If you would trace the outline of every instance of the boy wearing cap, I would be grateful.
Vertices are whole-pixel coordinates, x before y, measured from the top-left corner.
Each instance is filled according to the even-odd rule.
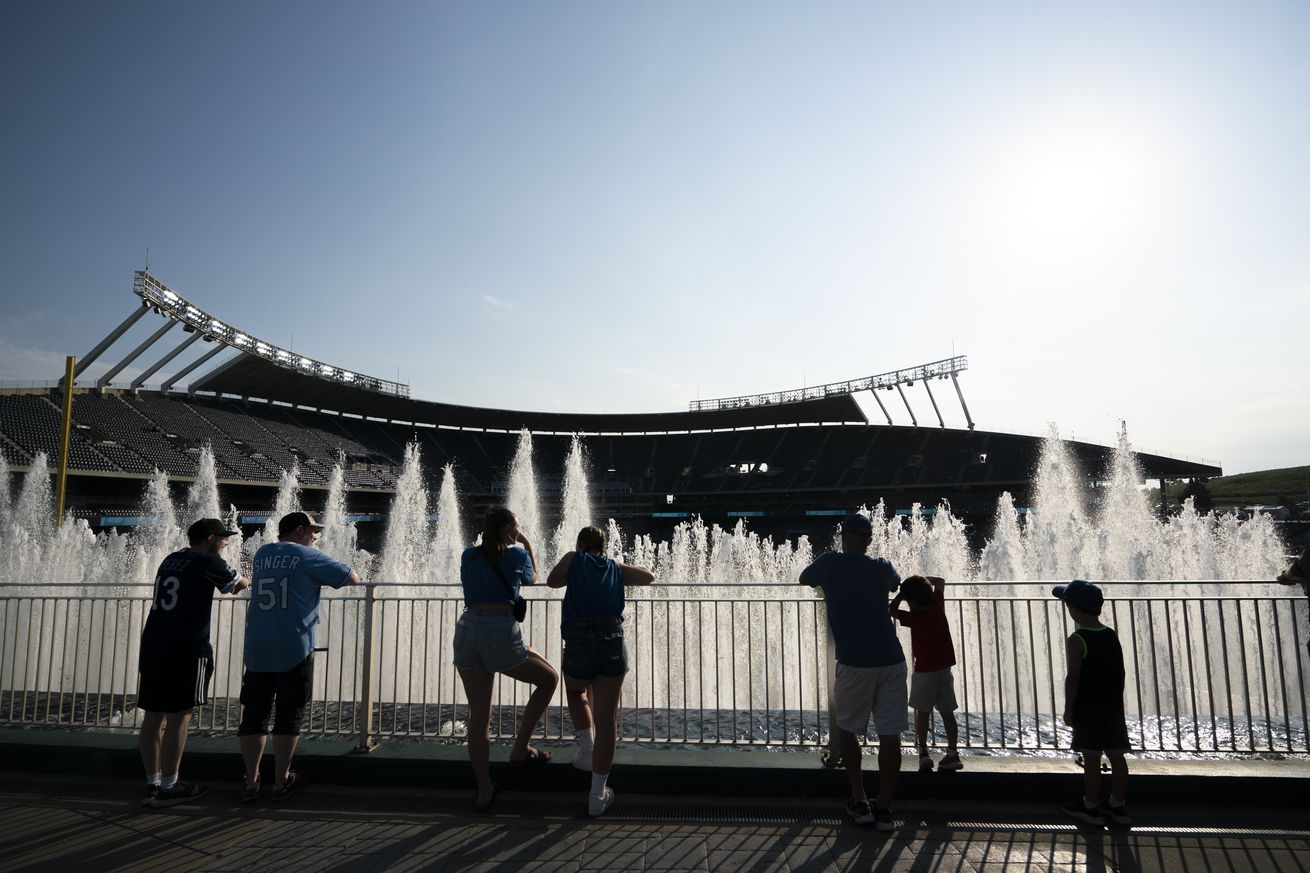
[[[242,802],[257,800],[261,794],[259,771],[271,714],[276,773],[271,799],[280,802],[305,785],[304,777],[290,769],[305,709],[311,698],[315,633],[322,586],[337,588],[361,582],[353,569],[313,547],[323,528],[308,513],[291,512],[279,520],[279,541],[261,546],[254,556],[252,574],[253,584],[247,616],[244,653],[245,667],[241,691],[242,716],[238,733],[246,773],[241,795]]]
[[[1098,587],[1084,580],[1074,580],[1067,585],[1056,586],[1051,593],[1064,603],[1076,626],[1066,645],[1068,670],[1065,682],[1065,707],[1062,721],[1073,728],[1072,746],[1083,755],[1084,777],[1084,797],[1079,801],[1062,804],[1063,811],[1080,822],[1103,826],[1107,817],[1115,824],[1128,825],[1132,823],[1126,807],[1128,772],[1125,754],[1130,749],[1124,706],[1125,671],[1121,646],[1114,631],[1100,622],[1099,617],[1103,604],[1103,594]],[[1104,810],[1100,805],[1101,779],[1100,764],[1102,753],[1108,758],[1111,769],[1111,792]]]
[[[889,597],[900,585],[900,577],[888,559],[867,556],[872,537],[871,521],[865,516],[853,514],[844,519],[841,529],[842,550],[821,554],[800,575],[800,582],[823,590],[827,618],[836,646],[836,679],[833,692],[842,763],[846,766],[851,791],[845,812],[857,824],[874,824],[880,831],[891,832],[895,821],[890,806],[901,764],[900,734],[907,728],[906,662],[889,612]],[[870,805],[863,783],[858,735],[867,734],[871,714],[879,743],[879,790],[874,807]]]
[[[150,610],[140,640],[137,706],[145,711],[138,744],[146,774],[147,789],[141,805],[162,808],[200,798],[208,791],[203,785],[179,781],[178,775],[193,707],[208,703],[208,688],[213,672],[213,653],[209,638],[213,592],[232,593],[248,587],[249,581],[221,557],[230,536],[237,534],[217,519],[199,519],[188,528],[188,548],[168,555],[158,568]]]

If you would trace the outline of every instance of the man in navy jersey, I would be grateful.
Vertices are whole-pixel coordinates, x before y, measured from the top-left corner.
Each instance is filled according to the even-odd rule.
[[[140,641],[137,706],[146,711],[138,741],[147,777],[147,793],[141,804],[161,808],[196,799],[207,793],[204,786],[179,781],[178,774],[193,707],[207,703],[208,685],[213,672],[213,654],[209,639],[213,592],[235,593],[250,584],[221,557],[230,536],[237,534],[217,519],[200,519],[188,528],[189,548],[167,556],[158,569],[151,608]]]
[[[254,557],[252,575],[253,584],[247,616],[244,656],[245,666],[241,690],[242,718],[238,731],[246,776],[240,798],[245,802],[258,799],[261,794],[259,768],[265,746],[270,715],[274,715],[272,732],[277,782],[271,792],[272,801],[282,801],[304,786],[304,777],[290,769],[304,712],[311,699],[315,629],[322,586],[337,588],[361,582],[350,566],[335,560],[313,546],[324,527],[304,512],[291,512],[279,520],[279,541],[261,546]]]

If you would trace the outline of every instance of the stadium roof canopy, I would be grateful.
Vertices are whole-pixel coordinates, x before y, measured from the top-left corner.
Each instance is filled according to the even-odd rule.
[[[867,423],[867,417],[851,395],[839,395],[794,403],[738,409],[652,413],[616,413],[608,414],[533,412],[482,408],[419,400],[347,386],[297,372],[259,358],[242,355],[193,383],[192,390],[243,396],[392,420],[469,428],[512,430],[527,428],[535,432],[588,433],[660,432],[818,423]]]
[[[799,391],[707,402],[685,411],[650,413],[554,413],[482,408],[411,399],[407,384],[368,376],[349,369],[313,359],[265,341],[192,304],[144,270],[135,273],[134,290],[141,304],[94,348],[77,361],[74,380],[151,310],[166,322],[95,382],[102,389],[179,324],[185,335],[181,342],[148,366],[127,386],[134,391],[200,339],[214,347],[165,379],[157,388],[166,393],[176,385],[190,392],[204,392],[400,422],[471,429],[515,431],[525,428],[542,433],[654,433],[751,428],[808,424],[868,424],[867,417],[851,393],[888,377],[901,380],[926,379],[933,365],[848,383],[837,383]]]

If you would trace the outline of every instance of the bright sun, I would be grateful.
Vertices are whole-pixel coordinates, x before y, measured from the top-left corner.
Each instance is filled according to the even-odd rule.
[[[1019,132],[1000,148],[983,184],[985,198],[979,205],[986,218],[987,236],[1003,250],[1031,258],[1045,254],[1062,257],[1108,251],[1143,235],[1159,217],[1161,204],[1162,160],[1150,130],[1120,120],[1064,118],[1046,119]]]

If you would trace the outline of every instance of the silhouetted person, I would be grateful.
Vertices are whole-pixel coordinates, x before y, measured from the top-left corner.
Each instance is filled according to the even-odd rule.
[[[1103,826],[1107,817],[1115,824],[1130,825],[1131,821],[1126,805],[1129,770],[1124,756],[1130,749],[1124,706],[1125,670],[1121,645],[1113,629],[1102,624],[1099,617],[1103,604],[1103,595],[1100,588],[1084,580],[1073,580],[1070,584],[1054,587],[1052,595],[1063,601],[1076,626],[1066,643],[1067,668],[1063,722],[1073,728],[1072,746],[1083,756],[1084,791],[1082,800],[1064,804],[1060,807],[1070,816],[1085,823]],[[1104,810],[1100,804],[1101,780],[1100,762],[1103,754],[1109,761],[1111,769],[1111,792]]]
[[[889,598],[901,581],[889,560],[866,555],[873,535],[870,519],[855,513],[845,519],[841,527],[842,551],[823,553],[801,573],[800,582],[823,590],[828,621],[836,646],[836,676],[834,690],[842,762],[847,770],[850,787],[846,813],[857,824],[875,824],[879,831],[890,832],[895,825],[890,805],[901,766],[900,734],[907,728],[907,667],[889,610]],[[866,734],[871,713],[879,743],[879,789],[875,805],[871,809],[863,783],[858,735]]]
[[[554,588],[566,587],[562,608],[563,669],[568,706],[579,741],[579,754],[573,766],[592,772],[592,781],[588,796],[588,813],[593,816],[601,816],[614,800],[614,790],[606,785],[617,743],[617,711],[628,662],[624,634],[625,585],[648,585],[654,581],[654,574],[644,567],[625,565],[605,556],[606,533],[590,525],[579,532],[575,552],[564,554],[549,574],[547,584]]]
[[[158,569],[150,611],[141,638],[139,654],[139,681],[137,705],[145,711],[139,742],[148,787],[141,804],[161,808],[197,799],[207,792],[206,786],[179,781],[179,770],[193,707],[208,703],[208,689],[213,671],[213,652],[210,640],[212,599],[215,591],[227,594],[245,589],[250,583],[221,556],[231,536],[237,534],[217,519],[200,519],[188,528],[188,548],[165,557]]]

